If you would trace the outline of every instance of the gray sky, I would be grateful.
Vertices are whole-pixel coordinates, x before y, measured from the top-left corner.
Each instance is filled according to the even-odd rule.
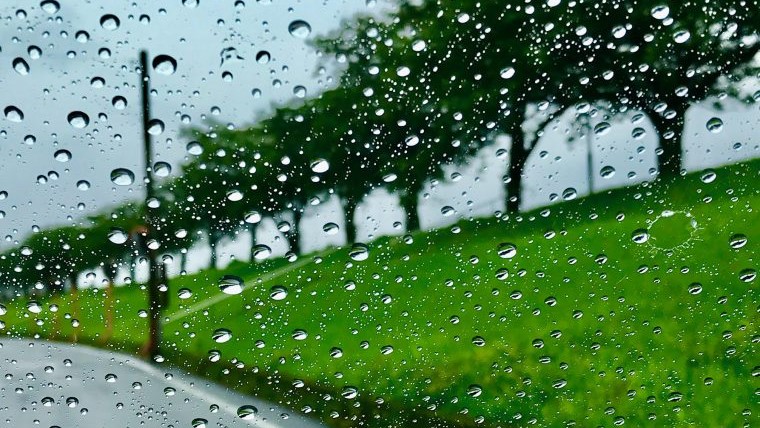
[[[318,57],[302,39],[289,34],[288,25],[295,20],[306,20],[312,28],[309,38],[337,27],[342,19],[359,12],[372,12],[364,0],[286,1],[246,0],[243,8],[234,1],[201,0],[196,8],[183,7],[182,1],[62,1],[61,10],[52,14],[40,9],[39,1],[4,2],[0,9],[0,82],[3,88],[2,109],[13,105],[24,112],[23,122],[0,118],[0,189],[9,193],[0,206],[5,215],[0,224],[5,247],[29,234],[34,226],[61,224],[143,195],[139,181],[130,186],[117,186],[108,178],[113,168],[127,168],[139,175],[142,165],[138,77],[136,71],[138,49],[148,48],[151,55],[171,55],[178,64],[174,75],[153,74],[153,116],[165,122],[165,131],[154,138],[156,159],[171,163],[175,175],[186,158],[186,141],[177,135],[182,127],[200,125],[206,116],[241,127],[273,105],[294,98],[294,89],[302,85],[310,96],[331,85],[330,72],[318,73]],[[505,138],[466,165],[450,167],[450,179],[428,187],[421,200],[422,227],[443,226],[464,216],[486,216],[504,207],[501,179],[509,159],[496,157],[496,150],[510,143]],[[758,133],[758,107],[729,102],[721,113],[699,105],[688,112],[685,165],[693,170],[759,156],[760,148],[749,138]],[[588,193],[588,142],[585,138],[568,145],[567,138],[573,131],[566,114],[547,131],[530,159],[524,191],[524,209],[545,205],[569,187],[581,194]],[[647,120],[633,125],[631,116],[615,118],[611,132],[592,141],[595,191],[650,179],[656,164],[657,139]],[[360,241],[384,234],[403,233],[403,217],[394,197],[380,190],[369,196],[357,213]],[[321,226],[328,222],[342,223],[343,216],[335,199],[308,210],[302,227],[305,251],[343,242],[342,234],[326,235]],[[222,247],[222,264],[234,257],[246,258],[249,238],[243,235]],[[281,254],[287,249],[271,221],[266,221],[258,238]],[[91,120],[83,130],[71,126],[66,118],[73,110],[86,113]],[[206,265],[208,249],[201,245],[191,251],[191,269]],[[704,124],[712,116],[720,116],[725,125],[722,133],[710,133]],[[108,13],[117,16],[121,24],[115,29],[102,28],[100,18]],[[26,76],[13,68],[14,58],[23,58],[30,67]],[[63,148],[73,155],[67,163],[56,160],[54,154]],[[610,165],[617,171],[611,178],[601,178],[599,170]],[[117,95],[127,99],[127,107],[119,110],[111,102]],[[646,129],[644,138],[637,140],[630,135],[636,126]],[[441,214],[443,205],[453,206],[458,214],[446,217]],[[265,51],[271,56],[268,63],[257,62],[257,53]],[[43,54],[35,60],[29,52],[30,45],[39,47]],[[222,61],[221,51],[234,47],[233,58]],[[78,190],[77,182],[88,181],[89,190]],[[91,82],[99,78],[105,82],[101,88]],[[79,31],[87,31],[89,38],[76,37]],[[109,58],[99,54],[103,48],[110,50]],[[252,94],[256,88],[262,93],[258,98]]]

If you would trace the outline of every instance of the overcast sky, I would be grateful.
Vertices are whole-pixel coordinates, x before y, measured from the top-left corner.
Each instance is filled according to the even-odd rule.
[[[177,134],[181,128],[201,124],[205,117],[242,126],[274,105],[292,99],[301,85],[309,97],[330,85],[330,73],[317,71],[318,56],[306,44],[307,39],[338,27],[342,18],[373,11],[365,0],[283,1],[254,0],[196,1],[154,1],[61,1],[60,10],[41,8],[39,1],[4,1],[0,7],[0,81],[3,91],[0,109],[16,108],[23,112],[23,121],[14,113],[0,119],[0,189],[9,195],[0,202],[0,229],[6,247],[31,232],[32,227],[66,223],[130,199],[143,197],[139,181],[130,186],[116,186],[109,178],[114,168],[127,168],[139,174],[142,164],[137,52],[146,47],[152,56],[169,55],[177,61],[176,72],[166,75],[152,70],[153,116],[166,124],[163,132],[154,138],[156,160],[169,162],[175,175],[187,157],[186,142]],[[604,136],[567,143],[573,131],[569,120],[558,120],[540,141],[529,162],[524,193],[524,209],[544,205],[570,187],[582,195],[589,191],[588,146],[592,148],[595,191],[650,179],[655,168],[657,139],[647,120],[634,125],[632,115],[615,119],[613,129]],[[488,215],[503,207],[502,179],[508,160],[495,154],[510,143],[504,138],[466,165],[450,168],[450,180],[429,186],[422,198],[421,215],[423,228],[444,225],[464,216]],[[759,156],[760,149],[752,137],[758,130],[758,107],[729,102],[722,113],[698,105],[688,112],[685,165],[693,170]],[[393,196],[379,190],[357,210],[361,240],[384,234],[403,232],[403,216]],[[342,242],[342,234],[326,235],[321,226],[328,222],[343,223],[337,200],[309,210],[302,226],[305,251]],[[223,247],[222,264],[234,257],[246,258],[250,238],[243,236]],[[280,254],[287,248],[269,220],[258,237]],[[207,248],[200,246],[192,251],[191,268],[196,269],[206,264]],[[71,112],[85,112],[90,122],[83,129],[70,125],[68,118]],[[307,22],[312,29],[308,35],[289,33],[289,25],[298,19]],[[704,124],[713,116],[720,116],[725,125],[721,133],[710,133]],[[612,178],[602,178],[599,172],[606,165],[616,169]],[[456,209],[456,216],[443,217],[440,210],[445,204]],[[648,131],[640,140],[631,136],[635,126]],[[122,110],[112,102],[118,95],[127,100]],[[118,17],[119,24],[104,18],[105,14]],[[60,149],[72,153],[69,161],[61,154]]]

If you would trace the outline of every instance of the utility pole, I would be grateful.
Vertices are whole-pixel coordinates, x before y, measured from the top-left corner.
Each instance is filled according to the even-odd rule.
[[[150,357],[155,357],[158,353],[161,337],[161,326],[162,294],[161,287],[165,290],[166,284],[162,284],[166,277],[162,274],[163,270],[156,259],[155,249],[151,249],[151,240],[155,237],[154,230],[155,224],[151,210],[148,205],[151,200],[155,198],[155,192],[152,165],[152,145],[151,136],[148,131],[150,118],[150,83],[148,53],[142,49],[140,56],[141,95],[145,172],[144,182],[146,187],[145,206],[145,226],[144,235],[140,241],[144,253],[148,257],[149,275],[147,287],[149,310],[149,336],[143,348],[143,354]]]

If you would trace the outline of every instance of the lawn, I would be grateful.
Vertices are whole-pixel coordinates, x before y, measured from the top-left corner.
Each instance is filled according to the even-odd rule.
[[[368,243],[369,258],[355,261],[346,247],[300,257],[296,265],[279,258],[255,265],[237,261],[223,270],[210,270],[172,280],[162,354],[171,363],[314,415],[335,426],[475,426],[614,426],[760,426],[758,280],[754,279],[760,238],[760,161],[715,169],[715,178],[705,173],[608,192],[527,213],[519,217],[464,220],[454,226],[404,237],[387,237]],[[116,325],[111,339],[103,340],[104,290],[80,290],[76,312],[70,296],[47,299],[40,314],[29,313],[26,300],[6,302],[7,313],[1,317],[6,334],[82,341],[134,353],[147,330],[137,311],[145,307],[145,294],[136,284],[116,289]],[[224,274],[243,277],[247,288],[239,295],[222,295],[217,283]],[[219,328],[232,333],[231,340],[219,344],[212,338]],[[183,287],[193,293],[187,300],[175,297]],[[81,323],[75,328],[66,315],[74,313]],[[219,362],[208,361],[218,350]]]

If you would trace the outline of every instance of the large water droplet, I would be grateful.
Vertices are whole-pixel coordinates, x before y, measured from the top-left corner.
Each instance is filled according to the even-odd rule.
[[[232,275],[224,275],[219,281],[218,285],[221,291],[226,294],[233,295],[237,295],[243,292],[244,286],[244,282],[240,277]]]
[[[650,236],[648,230],[643,228],[639,228],[641,229],[636,229],[632,234],[632,240],[637,244],[642,244],[648,241]]]
[[[153,169],[155,176],[160,177],[166,177],[170,175],[172,169],[170,163],[163,161],[159,161],[154,164]]]
[[[270,53],[267,51],[262,51],[264,50],[260,51],[256,54],[256,61],[261,64],[266,64],[270,61],[271,57]]]
[[[164,132],[165,126],[164,122],[159,119],[151,119],[148,124],[148,133],[155,136],[159,135]]]
[[[89,125],[90,120],[89,116],[85,113],[80,111],[74,111],[68,114],[67,119],[70,125],[78,129],[82,129]]]
[[[18,108],[14,106],[7,106],[4,110],[4,114],[7,120],[14,122],[22,122],[24,119],[24,113]]]
[[[272,251],[270,247],[266,245],[262,244],[258,244],[254,246],[252,253],[255,260],[264,260],[270,257],[272,253]]]
[[[60,9],[60,4],[55,0],[45,0],[40,3],[40,5],[41,9],[47,13],[52,14],[57,13]]]
[[[223,343],[227,342],[232,339],[232,332],[229,330],[224,328],[216,329],[212,335],[212,339],[217,343]]]
[[[305,21],[301,20],[294,20],[289,24],[288,29],[289,33],[293,36],[297,38],[303,39],[309,36],[311,32],[311,28],[310,24]]]
[[[30,71],[30,69],[29,65],[23,58],[17,57],[12,62],[13,69],[19,74],[22,75],[28,75]]]
[[[655,19],[662,20],[666,19],[669,15],[669,7],[665,5],[659,5],[651,9],[651,16],[655,18]]]
[[[270,290],[270,298],[273,300],[278,301],[283,300],[287,297],[288,293],[288,289],[283,286],[273,286]]]
[[[722,131],[723,127],[723,122],[720,118],[716,117],[712,117],[706,122],[706,126],[707,130],[713,133],[718,133]]]
[[[122,186],[127,186],[133,184],[135,177],[134,173],[130,170],[125,168],[117,168],[111,171],[110,178],[114,184]]]
[[[738,249],[743,247],[747,244],[748,240],[745,234],[735,234],[731,236],[729,240],[729,244],[732,249]]]
[[[329,164],[327,160],[323,159],[318,159],[313,161],[312,161],[310,165],[312,171],[316,173],[323,173],[328,171],[329,169]]]
[[[164,75],[171,75],[175,73],[177,68],[177,61],[172,57],[168,55],[162,54],[155,57],[152,62],[153,69],[158,73]]]
[[[299,341],[305,340],[308,336],[307,332],[301,329],[297,329],[293,331],[292,336],[293,339]]]
[[[117,228],[112,228],[108,234],[108,240],[113,243],[118,244],[123,244],[127,241],[129,237],[127,233],[123,229]]]
[[[258,409],[252,405],[243,405],[237,409],[237,414],[240,419],[247,420],[254,420],[258,413]]]
[[[603,178],[607,179],[612,178],[615,174],[616,171],[614,167],[608,165],[603,167],[602,167],[600,171],[600,176]]]
[[[120,21],[119,18],[112,14],[105,14],[100,19],[100,23],[101,27],[107,30],[112,31],[118,29],[120,25]]]
[[[349,256],[352,260],[357,261],[364,261],[368,259],[369,255],[369,249],[366,244],[360,243],[355,243],[349,252]]]
[[[511,243],[503,243],[498,246],[497,253],[501,258],[510,259],[516,256],[517,252],[517,249],[515,245]]]
[[[72,156],[71,152],[65,149],[59,149],[61,150],[57,150],[54,154],[54,159],[57,161],[61,162],[65,162],[69,161],[72,157]]]
[[[124,110],[127,106],[127,101],[125,97],[121,96],[115,96],[112,100],[112,105],[118,110]]]

